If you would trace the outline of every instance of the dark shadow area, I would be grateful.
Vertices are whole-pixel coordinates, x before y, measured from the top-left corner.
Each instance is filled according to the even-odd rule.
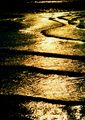
[[[20,12],[21,10],[21,12],[25,11],[26,8],[27,10],[27,0],[2,0],[0,4],[0,13],[12,12],[10,13],[15,12]]]
[[[48,57],[61,58],[76,60],[79,60],[84,62],[85,60],[85,56],[75,55],[69,55],[59,54],[53,53],[39,52],[34,51],[20,50],[16,50],[4,48],[1,48],[0,51],[0,58],[1,56],[0,60],[1,58],[2,60],[8,57],[10,57],[20,55],[34,55]]]
[[[25,71],[32,72],[40,73],[45,74],[53,74],[64,75],[67,76],[65,75],[72,77],[76,77],[85,76],[85,74],[83,71],[82,73],[80,72],[67,71],[59,70],[52,70],[40,68],[31,66],[18,65],[14,65],[8,66],[10,65],[6,66],[8,65],[3,66],[5,65],[0,65],[0,69],[1,73],[0,71],[0,77],[2,77],[2,78],[6,76],[6,75],[10,75],[10,71],[11,73],[16,71],[17,72]]]
[[[26,35],[23,34],[18,31],[11,31],[10,29],[12,28],[6,28],[5,26],[5,30],[9,29],[10,31],[9,33],[9,31],[5,32],[1,32],[0,35],[0,47],[4,47],[7,48],[21,46],[30,45],[35,43],[35,41],[31,39],[35,38],[34,37],[34,36],[30,34]],[[4,29],[4,28],[3,27],[3,29]]]
[[[17,21],[5,19],[3,20],[1,20],[0,23],[0,47],[14,47],[22,45],[23,47],[25,45],[34,43],[34,41],[30,40],[31,39],[34,37],[34,36],[30,34],[26,35],[19,32],[19,29],[26,28],[26,25],[25,25],[20,22],[23,20],[19,21],[15,20]],[[29,39],[29,40],[27,42],[28,37]]]
[[[85,5],[84,7],[85,4],[85,1],[83,0],[82,2],[81,0],[69,2],[65,2],[61,3],[63,2],[51,3],[35,3],[35,1],[33,0],[30,1],[26,0],[13,0],[15,1],[9,0],[3,0],[2,2],[1,0],[0,7],[1,11],[0,12],[11,12],[9,11],[14,12],[21,12],[32,11],[30,12],[34,11],[38,11],[46,9],[51,9],[49,8],[57,9],[72,10],[85,9]]]
[[[51,99],[40,97],[27,96],[19,95],[4,95],[0,94],[0,104],[4,102],[6,103],[6,102],[10,103],[8,102],[13,103],[13,101],[18,104],[20,103],[31,102],[31,101],[38,102],[42,102],[56,104],[68,105],[72,106],[75,105],[73,106],[80,105],[85,105],[85,101],[78,101],[74,100],[76,101],[72,101],[66,100],[67,101],[63,100],[59,100]]]
[[[19,96],[20,95],[0,95],[0,120],[29,120],[27,119],[32,120],[33,120],[31,116],[32,113],[31,110],[26,109],[26,107],[22,105],[22,102],[24,101],[25,103],[25,99],[23,100],[23,96],[21,99]]]
[[[14,14],[10,12],[11,13],[3,13],[5,14],[1,13],[0,14],[0,35],[3,34],[3,32],[9,32],[14,31],[18,31],[18,30],[23,28],[26,27],[25,25],[21,23],[22,20],[24,16],[21,14],[14,13]],[[5,34],[6,33],[4,33],[4,34]]]
[[[4,13],[0,13],[0,19],[4,19],[13,18],[21,18],[25,17],[21,14],[17,14],[15,13],[16,14],[6,13],[2,14]]]
[[[0,32],[5,32],[8,31],[6,32],[10,31],[8,32],[13,31],[18,31],[16,30],[26,27],[24,25],[18,22],[9,20],[2,20],[4,21],[0,21]],[[0,34],[1,34],[2,33],[0,33]]]

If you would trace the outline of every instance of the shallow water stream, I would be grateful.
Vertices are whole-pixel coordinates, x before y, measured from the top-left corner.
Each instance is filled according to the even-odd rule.
[[[4,108],[9,103],[10,105],[8,114],[5,113],[7,119],[14,119],[19,120],[17,119],[46,120],[84,120],[85,118],[85,89],[85,11],[65,11],[61,12],[61,11],[52,12],[26,13],[22,14],[21,16],[18,14],[14,14],[9,17],[4,18],[0,19],[1,24],[0,25],[2,29],[0,31],[0,41],[1,39],[0,48],[0,71],[1,69],[0,76],[0,93],[2,98],[1,101],[3,104],[3,96],[6,95],[10,97],[5,102]],[[1,118],[5,119],[4,115],[4,109],[2,112]],[[14,99],[11,98],[11,95],[14,95]],[[23,103],[22,100],[20,100],[23,99]],[[2,26],[3,23],[3,28]]]

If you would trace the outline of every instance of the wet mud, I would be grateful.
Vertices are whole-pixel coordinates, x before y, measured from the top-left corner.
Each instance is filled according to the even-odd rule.
[[[54,119],[63,120],[85,120],[85,11],[58,11],[53,10],[52,12],[44,11],[46,12],[23,13],[21,14],[17,13],[9,15],[5,14],[6,15],[1,15],[0,22],[1,29],[0,30],[0,106],[2,106],[0,116],[0,120],[46,120],[44,119],[50,120]]]

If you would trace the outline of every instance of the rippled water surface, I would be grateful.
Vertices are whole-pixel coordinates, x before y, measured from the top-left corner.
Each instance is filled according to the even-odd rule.
[[[16,106],[19,105],[17,109],[21,109],[24,113],[20,111],[14,112],[9,111],[9,115],[7,114],[8,119],[10,118],[17,117],[19,120],[19,114],[22,119],[41,120],[84,120],[85,118],[85,111],[84,113],[85,108],[84,104],[85,98],[85,11],[69,11],[65,12],[55,11],[57,12],[52,11],[52,12],[27,13],[21,14],[23,15],[16,14],[5,16],[0,19],[0,27],[1,25],[0,34],[0,62],[0,95],[8,95],[11,100],[10,95],[15,95],[16,100],[18,96],[19,103],[12,100]],[[24,99],[24,103],[19,100],[20,99]],[[13,106],[13,110],[17,108]]]

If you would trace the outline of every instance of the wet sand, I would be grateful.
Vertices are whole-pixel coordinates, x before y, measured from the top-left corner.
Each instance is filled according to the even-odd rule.
[[[0,20],[0,25],[2,29],[0,31],[0,41],[1,39],[0,48],[0,102],[0,106],[2,106],[0,116],[0,120],[22,120],[20,119],[27,120],[43,120],[45,119],[50,120],[54,119],[63,120],[84,120],[85,116],[85,111],[84,113],[85,107],[85,39],[84,41],[85,35],[85,11],[54,11],[48,11],[44,12],[24,13],[15,13],[7,16],[7,14],[1,15],[2,17]]]

